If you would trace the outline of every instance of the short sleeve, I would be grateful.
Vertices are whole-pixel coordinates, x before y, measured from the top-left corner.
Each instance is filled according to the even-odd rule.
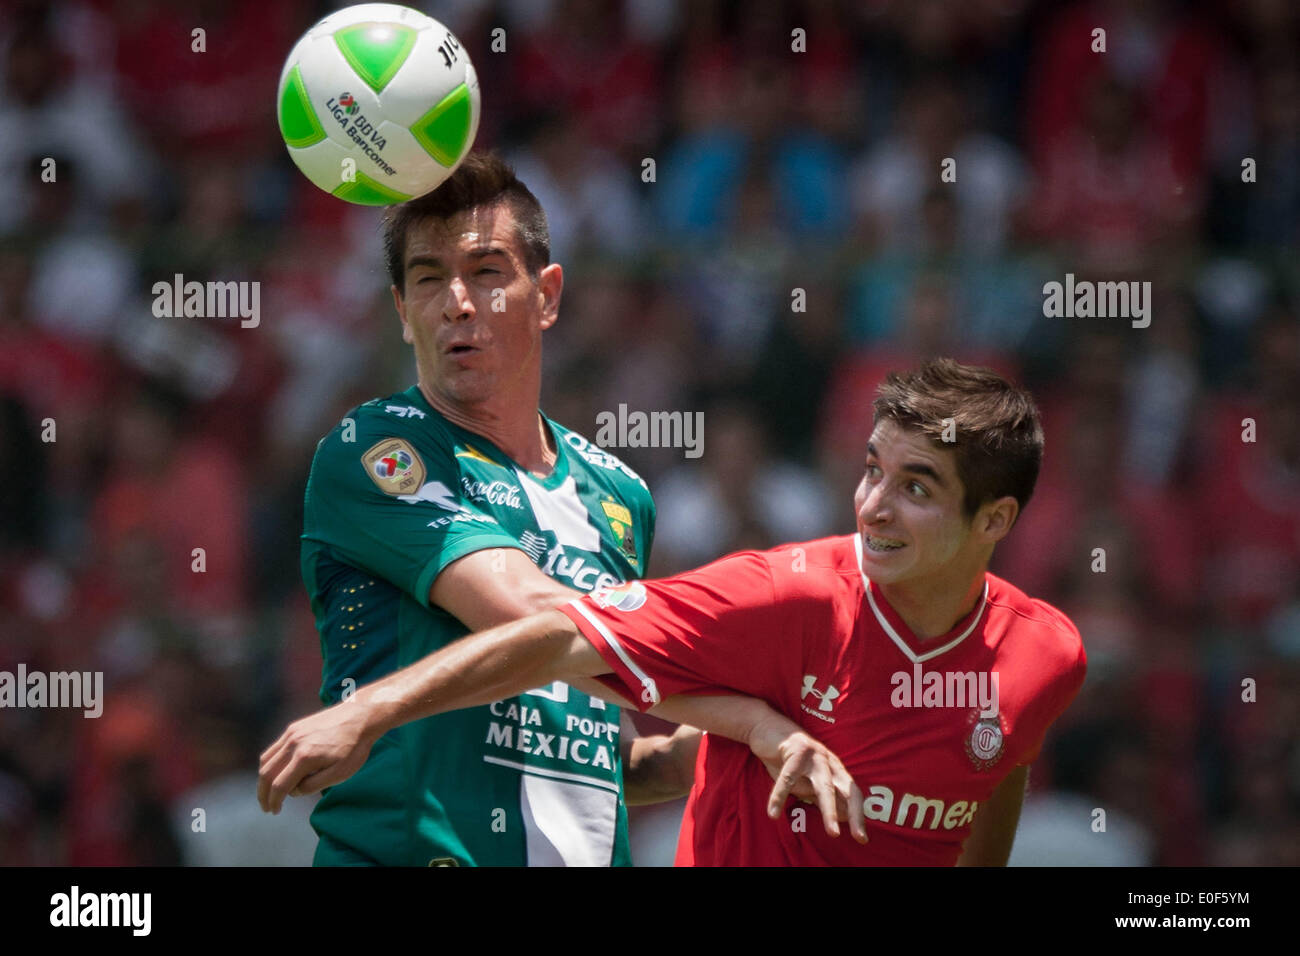
[[[693,571],[660,580],[636,581],[587,595],[560,608],[588,638],[614,673],[606,682],[644,710],[667,697],[680,693],[731,692],[770,698],[782,658],[798,651],[798,642],[783,641],[783,608],[777,605],[772,571],[762,552],[740,552]]]
[[[1032,725],[1036,728],[1032,745],[1026,749],[1017,764],[1027,766],[1038,760],[1048,730],[1072,703],[1082,686],[1086,673],[1086,655],[1077,629],[1061,614],[1060,619],[1065,621],[1073,638],[1074,653],[1072,658],[1065,658],[1062,665],[1049,681],[1032,710]]]
[[[457,494],[460,473],[451,454],[434,455],[398,437],[368,443],[343,443],[337,430],[322,441],[313,464],[306,504],[307,529],[303,537],[317,541],[344,561],[391,582],[428,607],[428,591],[438,574],[454,561],[474,551],[497,547],[521,548],[519,542],[491,516]]]

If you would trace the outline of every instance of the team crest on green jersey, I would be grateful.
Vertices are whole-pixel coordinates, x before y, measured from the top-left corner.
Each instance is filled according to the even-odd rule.
[[[612,499],[601,500],[601,506],[615,536],[620,541],[620,553],[635,567],[639,567],[631,514],[627,507]]]

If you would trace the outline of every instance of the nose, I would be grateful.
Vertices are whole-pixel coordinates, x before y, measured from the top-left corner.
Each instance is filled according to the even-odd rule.
[[[446,296],[443,310],[444,318],[450,321],[466,320],[474,317],[475,309],[467,285],[458,277],[453,277],[448,283]]]
[[[859,511],[859,518],[864,525],[877,525],[888,521],[892,516],[892,507],[887,487],[889,483],[885,481],[878,481],[873,485],[867,484],[865,488],[866,493]]]

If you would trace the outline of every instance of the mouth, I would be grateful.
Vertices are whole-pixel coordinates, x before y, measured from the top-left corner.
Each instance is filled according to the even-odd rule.
[[[864,544],[868,550],[878,553],[885,553],[895,551],[903,548],[905,543],[892,539],[865,534],[863,536]]]
[[[480,350],[476,347],[465,344],[457,344],[446,347],[443,354],[458,356],[467,355]]]

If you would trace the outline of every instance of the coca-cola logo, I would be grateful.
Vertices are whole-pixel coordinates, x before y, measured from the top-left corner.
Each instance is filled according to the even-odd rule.
[[[519,509],[523,507],[519,487],[500,480],[489,482],[474,480],[461,476],[461,483],[465,494],[472,500],[485,502],[489,504]]]

